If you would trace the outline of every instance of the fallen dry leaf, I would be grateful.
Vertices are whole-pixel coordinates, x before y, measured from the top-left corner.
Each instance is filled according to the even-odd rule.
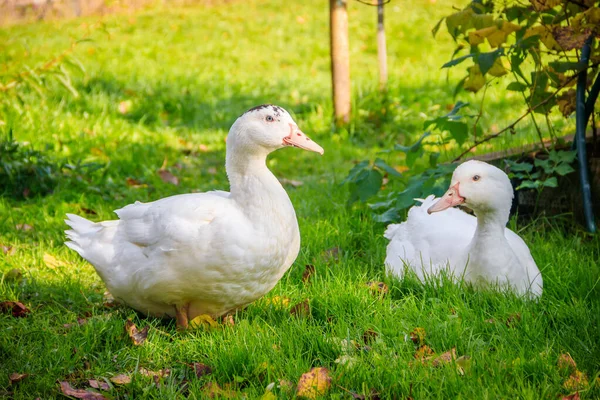
[[[102,389],[100,390],[108,391],[111,389],[109,384],[104,381],[93,380],[92,378],[92,380],[88,380],[90,387],[97,389]]]
[[[576,371],[577,367],[576,363],[569,353],[564,353],[566,354],[561,354],[558,359],[557,364],[558,368],[561,373],[564,373],[569,375]]]
[[[444,353],[432,359],[432,365],[435,367],[451,363],[452,361],[453,360],[457,358],[456,355],[456,350],[457,349],[453,348],[451,350]]]
[[[366,284],[369,289],[374,292],[378,292],[380,294],[387,294],[389,290],[387,285],[383,282],[368,281]]]
[[[29,376],[29,374],[12,373],[9,377],[9,384],[11,384],[11,385],[19,382]]]
[[[144,376],[151,377],[156,377],[161,378],[169,376],[171,371],[167,368],[168,369],[161,369],[157,371],[148,370],[148,369],[141,367],[140,367],[138,372],[142,375]]]
[[[309,317],[311,313],[310,305],[308,299],[306,299],[302,301],[293,306],[290,310],[290,314],[293,315],[300,317]]]
[[[363,340],[364,343],[368,345],[375,341],[379,335],[377,332],[370,328],[364,332],[362,336]]]
[[[134,188],[145,188],[149,186],[147,184],[143,184],[139,181],[133,178],[128,177],[127,179],[126,177],[126,182],[127,186]]]
[[[559,26],[552,28],[552,34],[557,43],[566,51],[576,49],[580,49],[591,34],[591,31],[588,29],[581,30],[577,30],[572,27],[568,26]]]
[[[146,339],[148,334],[149,326],[145,326],[141,331],[137,329],[136,325],[132,321],[128,319],[125,325],[125,329],[128,335],[132,340],[134,345],[142,345]]]
[[[197,329],[201,327],[209,327],[215,329],[219,327],[218,323],[210,316],[205,314],[204,314],[197,316],[190,321],[189,322],[189,327],[193,329]]]
[[[201,378],[212,373],[212,371],[213,371],[211,367],[207,365],[202,363],[194,362],[191,366],[194,370],[195,374],[197,378]]]
[[[563,387],[569,391],[576,391],[581,390],[587,388],[589,382],[586,374],[578,370],[571,374],[567,380],[563,383]]]
[[[4,255],[12,255],[15,253],[16,249],[12,246],[4,245],[0,245],[0,249]]]
[[[25,223],[23,224],[19,224],[15,225],[16,230],[27,231],[33,230],[33,226]]]
[[[64,381],[60,382],[61,390],[64,395],[86,400],[107,400],[104,396],[99,393],[85,390],[83,389],[76,389],[72,388],[68,382]]]
[[[125,374],[119,374],[110,378],[110,381],[116,384],[123,385],[131,383],[131,377]]]
[[[510,328],[515,327],[521,320],[521,314],[519,313],[514,313],[516,314],[512,314],[507,318],[506,322],[506,326]]]
[[[97,215],[97,212],[91,209],[84,207],[80,207],[80,210],[86,214],[91,215]]]
[[[422,361],[430,358],[434,353],[434,352],[430,347],[426,345],[422,345],[415,351],[414,358]]]
[[[5,301],[0,303],[0,311],[3,313],[11,313],[13,317],[24,317],[31,312],[27,307],[20,302],[16,301]]]
[[[562,397],[561,400],[580,400],[580,397],[579,392],[575,392],[575,393],[565,396]]]
[[[43,258],[43,260],[45,264],[48,268],[55,269],[59,267],[62,267],[66,265],[65,263],[60,261],[55,257],[48,253],[44,253]]]
[[[159,170],[158,173],[162,181],[166,183],[170,183],[174,185],[179,185],[179,178],[167,170]]]
[[[302,282],[306,284],[307,283],[308,283],[315,272],[315,268],[314,265],[310,264],[305,265],[305,269],[302,276]]]
[[[426,331],[422,327],[418,327],[414,329],[409,333],[411,341],[416,345],[419,346],[423,346],[425,343]]]
[[[331,386],[331,378],[328,369],[323,367],[315,367],[308,372],[303,374],[300,378],[298,383],[296,392],[299,397],[304,397],[310,399],[315,399],[320,396],[323,396]]]

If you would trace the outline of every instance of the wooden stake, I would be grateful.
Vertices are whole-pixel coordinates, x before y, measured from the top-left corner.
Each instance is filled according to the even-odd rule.
[[[350,123],[351,102],[350,66],[348,28],[348,20],[346,0],[330,0],[330,31],[331,53],[332,86],[333,94],[333,100],[336,124],[346,124]]]

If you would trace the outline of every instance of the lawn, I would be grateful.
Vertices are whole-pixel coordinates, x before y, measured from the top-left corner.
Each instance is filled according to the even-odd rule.
[[[511,226],[525,238],[544,277],[544,296],[536,303],[494,292],[477,292],[448,283],[422,285],[412,279],[394,280],[384,276],[384,225],[373,222],[369,209],[361,205],[347,208],[348,191],[340,183],[357,160],[367,159],[396,142],[410,143],[422,133],[424,120],[441,115],[456,102],[451,93],[461,74],[439,70],[452,53],[454,43],[441,31],[434,40],[429,29],[451,9],[451,2],[411,0],[391,3],[387,8],[390,84],[386,102],[377,89],[374,10],[353,1],[350,5],[351,52],[354,98],[353,124],[347,129],[331,130],[328,12],[324,2],[250,1],[180,7],[155,8],[134,13],[0,28],[0,80],[6,83],[14,73],[47,61],[70,47],[72,40],[89,36],[94,40],[78,44],[73,51],[86,71],[70,73],[76,96],[52,83],[44,96],[24,90],[21,105],[0,128],[5,136],[10,128],[17,140],[41,151],[54,162],[67,162],[74,165],[48,196],[20,199],[5,194],[0,201],[0,301],[20,301],[32,311],[23,319],[0,313],[0,397],[21,399],[62,397],[59,381],[84,390],[92,379],[110,383],[110,390],[102,393],[111,398],[206,398],[219,384],[222,396],[257,398],[292,398],[300,376],[314,367],[327,367],[333,383],[326,397],[345,398],[377,392],[383,398],[554,398],[580,391],[581,398],[600,398],[600,241],[566,219],[511,220]],[[113,210],[136,200],[150,201],[173,194],[228,188],[224,167],[224,139],[231,123],[248,108],[269,101],[291,110],[301,128],[326,149],[323,157],[289,148],[273,154],[267,163],[277,176],[303,185],[285,184],[298,216],[302,238],[301,252],[291,269],[267,296],[237,313],[234,324],[179,333],[173,322],[141,317],[127,307],[106,305],[104,285],[91,266],[64,246],[64,213],[78,213],[96,221],[114,218]],[[494,86],[482,123],[486,131],[503,127],[519,115],[519,99]],[[536,140],[528,120],[515,136],[502,137],[481,151],[500,149]],[[454,349],[461,362],[422,362],[415,351],[424,344],[438,355]],[[148,337],[141,346],[134,345],[124,329],[127,318],[140,328],[149,325]],[[575,382],[556,361],[568,352],[587,379]],[[160,168],[170,171],[179,181],[177,185],[161,180]],[[208,366],[213,372],[198,377],[192,367],[196,362]],[[131,378],[131,384],[118,384],[110,380],[122,373]],[[308,263],[316,270],[306,283],[302,277]],[[389,291],[370,288],[366,282],[384,282]],[[30,374],[21,381],[10,384],[11,373]],[[148,372],[167,369],[170,374],[153,379]],[[478,96],[464,94],[460,99],[478,105]],[[390,164],[401,165],[403,160],[390,153]],[[450,148],[443,158],[450,158],[459,151]]]

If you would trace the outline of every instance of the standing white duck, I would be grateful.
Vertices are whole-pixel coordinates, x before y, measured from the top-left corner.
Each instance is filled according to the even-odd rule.
[[[226,147],[226,170],[230,184],[230,192],[220,191],[172,196],[149,203],[137,202],[115,211],[120,219],[94,223],[76,215],[68,214],[67,246],[76,251],[93,265],[112,295],[140,312],[159,317],[176,317],[178,328],[187,328],[189,320],[201,315],[217,317],[253,302],[271,290],[296,259],[300,245],[300,234],[294,208],[285,190],[266,165],[267,155],[278,149],[291,146],[324,154],[323,149],[303,133],[285,109],[273,105],[262,105],[249,110],[236,120],[229,131]]]
[[[461,278],[478,286],[497,285],[502,288],[509,287],[518,294],[539,297],[543,287],[542,277],[527,246],[519,236],[506,227],[513,198],[513,190],[508,176],[498,168],[481,161],[468,161],[457,167],[453,174],[450,188],[440,200],[430,196],[422,202],[421,206],[413,206],[409,211],[407,220],[400,224],[389,225],[384,235],[390,242],[387,247],[385,264],[388,272],[401,278],[406,267],[410,267],[423,282],[428,275],[435,275],[444,270],[453,278]],[[475,218],[459,209],[447,209],[462,204],[475,211]]]

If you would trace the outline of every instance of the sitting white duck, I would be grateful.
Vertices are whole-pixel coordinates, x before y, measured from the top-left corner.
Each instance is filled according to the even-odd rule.
[[[296,259],[300,246],[300,234],[294,208],[284,188],[266,166],[267,155],[280,148],[295,147],[323,154],[323,149],[303,133],[286,110],[275,105],[262,105],[249,110],[236,120],[229,132],[226,145],[226,170],[230,184],[230,192],[220,191],[172,196],[149,203],[137,202],[115,211],[120,219],[94,223],[76,215],[68,214],[67,246],[76,251],[93,265],[112,295],[140,312],[157,317],[176,317],[179,329],[186,329],[189,321],[198,316],[218,317],[252,302],[271,290]]]
[[[413,270],[421,281],[425,281],[428,275],[437,275],[444,269],[450,277],[464,280],[478,286],[496,285],[501,288],[509,287],[519,294],[538,298],[542,293],[542,277],[525,242],[516,234],[506,227],[513,198],[513,190],[508,176],[498,168],[481,161],[468,161],[457,167],[453,174],[450,188],[440,200],[430,196],[422,202],[421,206],[413,206],[409,211],[407,220],[400,224],[389,225],[384,235],[390,242],[387,247],[385,264],[388,272],[402,279],[406,267]],[[463,204],[473,210],[475,217],[452,207]]]

